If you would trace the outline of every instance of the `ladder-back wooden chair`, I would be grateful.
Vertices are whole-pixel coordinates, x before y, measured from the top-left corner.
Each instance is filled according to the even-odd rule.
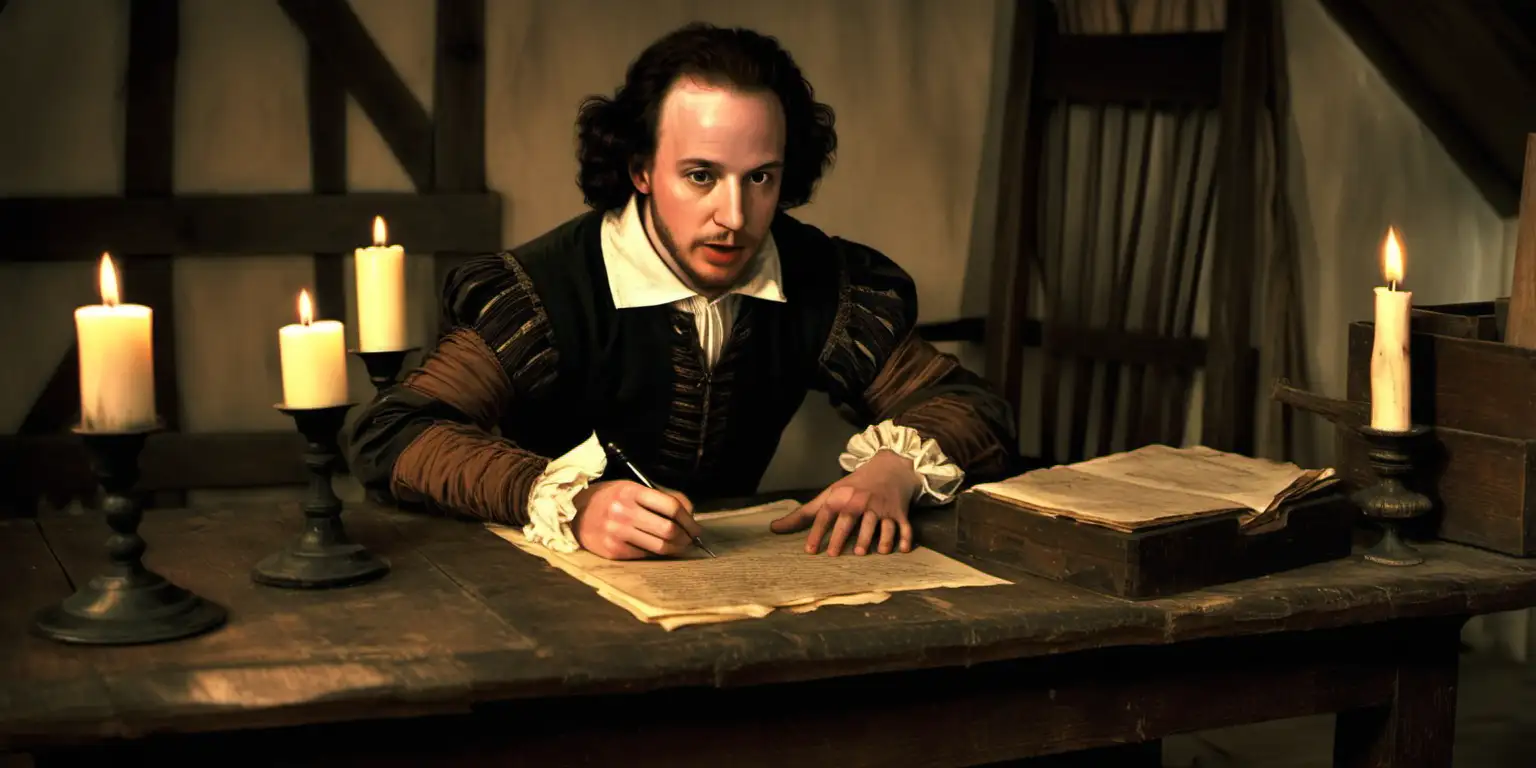
[[[1025,0],[1018,5],[1004,121],[1003,174],[987,336],[988,372],[1029,427],[1031,408],[1038,413],[1038,450],[1031,452],[1028,431],[1021,435],[1024,451],[1049,466],[1155,443],[1182,443],[1197,371],[1205,371],[1200,443],[1252,454],[1256,409],[1253,390],[1256,359],[1249,339],[1258,248],[1257,140],[1268,73],[1269,0],[1227,1],[1225,30],[1162,34],[1087,34],[1073,30],[1050,0]],[[1194,333],[1202,303],[1210,332],[1203,338]],[[1026,397],[1026,376],[1038,372],[1038,393]]]

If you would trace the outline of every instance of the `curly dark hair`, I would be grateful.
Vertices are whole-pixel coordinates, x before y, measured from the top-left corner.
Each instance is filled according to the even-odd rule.
[[[833,163],[836,148],[835,115],[828,105],[815,101],[812,86],[775,38],[742,28],[721,28],[705,23],[692,23],[666,35],[648,47],[629,66],[625,81],[611,97],[589,96],[581,105],[577,121],[579,171],[577,181],[587,205],[600,211],[622,208],[634,192],[631,170],[654,154],[661,101],[679,76],[693,76],[717,83],[723,81],[738,88],[773,91],[781,104],[786,120],[785,162],[778,208],[784,211],[808,203],[821,176]]]

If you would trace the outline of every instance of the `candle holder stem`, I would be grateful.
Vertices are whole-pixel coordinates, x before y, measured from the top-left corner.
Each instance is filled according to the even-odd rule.
[[[114,532],[106,541],[110,563],[105,573],[96,576],[66,599],[37,613],[35,626],[39,633],[57,641],[82,644],[117,645],[153,643],[189,637],[214,629],[226,622],[227,612],[222,606],[199,597],[146,567],[141,560],[148,546],[138,530],[143,514],[141,502],[132,492],[140,477],[139,457],[148,436],[158,428],[97,433],[77,428],[103,492],[102,506],[108,526]]]
[[[1424,562],[1421,553],[1405,540],[1401,530],[1402,526],[1426,515],[1434,508],[1430,497],[1409,488],[1404,480],[1413,474],[1422,440],[1430,433],[1427,427],[1415,426],[1406,431],[1386,431],[1363,427],[1358,430],[1369,443],[1367,459],[1379,479],[1377,483],[1358,492],[1354,497],[1365,517],[1377,523],[1384,530],[1381,539],[1363,554],[1366,560],[1389,566],[1411,566]]]
[[[307,589],[331,588],[356,585],[382,577],[389,571],[388,563],[349,538],[341,518],[343,506],[332,485],[332,477],[339,455],[338,436],[350,404],[310,408],[277,407],[292,418],[307,442],[303,460],[311,473],[308,496],[303,505],[304,528],[299,537],[282,550],[260,561],[252,572],[252,579],[258,583],[277,587]]]
[[[412,353],[418,351],[420,347],[410,347],[398,350],[355,350],[351,352],[362,360],[376,394],[395,384],[407,358]],[[395,501],[388,492],[380,489],[368,489],[366,498],[375,503],[388,506],[394,505]]]

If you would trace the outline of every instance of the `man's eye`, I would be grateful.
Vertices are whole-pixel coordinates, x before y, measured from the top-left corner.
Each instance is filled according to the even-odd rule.
[[[702,185],[707,183],[711,180],[710,175],[707,171],[693,171],[688,174],[687,178],[694,183]]]
[[[753,184],[767,184],[771,179],[771,173],[764,171],[761,171],[752,173],[750,178]]]

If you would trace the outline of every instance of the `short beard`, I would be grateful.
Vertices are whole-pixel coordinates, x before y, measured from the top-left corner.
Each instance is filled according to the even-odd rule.
[[[709,284],[689,266],[686,260],[682,258],[675,238],[663,220],[655,214],[653,198],[647,195],[644,199],[644,212],[648,229],[653,231],[661,251],[660,256],[669,269],[690,288],[702,295],[712,298],[722,295],[746,278],[750,271],[750,262],[741,270],[733,284],[722,286],[714,286]]]

